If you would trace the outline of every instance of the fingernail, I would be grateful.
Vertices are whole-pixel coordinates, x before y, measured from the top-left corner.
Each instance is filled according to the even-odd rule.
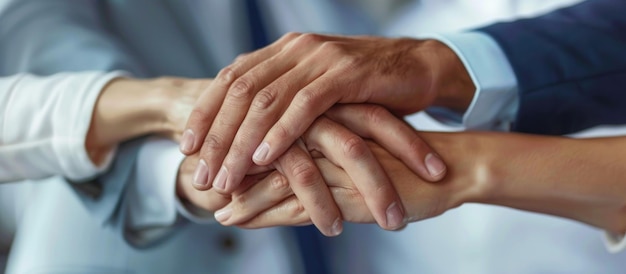
[[[267,142],[263,142],[262,144],[258,146],[258,147],[253,155],[253,160],[256,162],[261,162],[265,160],[266,159],[269,152],[269,145]]]
[[[220,190],[224,190],[225,189],[226,181],[228,176],[228,172],[226,168],[227,167],[222,166],[217,174],[213,183],[213,187]]]
[[[186,129],[188,130],[185,130],[182,136],[180,146],[180,150],[184,153],[190,153],[193,148],[194,140],[194,134],[192,130],[190,129]]]
[[[230,207],[226,207],[224,208],[219,210],[214,213],[214,216],[217,221],[221,223],[226,221],[231,217],[232,213],[232,209]]]
[[[331,230],[331,235],[329,236],[337,236],[341,234],[343,229],[342,221],[341,218],[337,218],[333,224]]]
[[[202,187],[206,186],[208,183],[208,166],[207,166],[205,161],[204,160],[200,160],[194,173],[193,182],[194,185]]]
[[[443,173],[446,169],[446,167],[443,161],[432,153],[429,153],[425,158],[425,164],[427,169],[429,173],[432,177],[437,177]]]
[[[393,202],[388,208],[386,211],[387,223],[387,227],[393,229],[401,227],[404,223],[403,222],[404,219],[402,210],[398,204],[399,203]]]

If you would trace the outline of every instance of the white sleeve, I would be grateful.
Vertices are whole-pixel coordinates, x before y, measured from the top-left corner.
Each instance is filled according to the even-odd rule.
[[[604,234],[604,239],[605,245],[608,251],[612,253],[617,253],[626,250],[626,235],[622,234],[620,235],[612,233],[606,232]]]
[[[179,214],[195,223],[215,223],[213,214],[205,211],[195,211],[191,206],[189,210],[180,200],[176,194],[176,185],[179,167],[185,157],[179,150],[179,146],[174,142],[164,138],[153,137],[142,145],[138,155],[135,182],[132,186],[137,190],[128,192],[132,197],[127,197],[129,214],[128,225],[131,229],[140,230],[147,228],[170,226],[176,222]]]
[[[43,77],[26,74],[0,78],[0,183],[28,179],[35,179],[55,175],[62,175],[73,181],[79,181],[92,177],[105,170],[110,164],[114,151],[111,151],[102,165],[96,166],[92,162],[85,147],[86,136],[91,122],[94,107],[101,91],[108,82],[117,77],[124,76],[121,72],[104,73],[100,72],[86,72],[82,73],[69,73]]]
[[[509,130],[510,124],[514,121],[518,107],[517,80],[512,68],[505,54],[496,42],[489,35],[477,32],[429,35],[428,38],[439,40],[453,50],[461,60],[466,68],[476,88],[473,100],[462,118],[462,124],[467,129],[496,130]],[[440,113],[441,109],[436,109]]]

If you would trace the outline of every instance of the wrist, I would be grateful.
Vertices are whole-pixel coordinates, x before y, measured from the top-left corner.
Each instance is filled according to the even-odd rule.
[[[157,94],[155,105],[158,112],[158,133],[163,136],[175,141],[179,141],[181,137],[186,124],[197,99],[200,95],[211,84],[211,79],[191,79],[167,77],[162,77],[150,81],[154,94]]]
[[[139,80],[127,78],[117,78],[110,81],[102,90],[95,104],[89,128],[85,145],[90,154],[94,158],[121,142],[158,131],[160,126],[159,117],[158,97],[154,97],[150,90],[144,82]]]
[[[448,208],[452,208],[457,207],[465,203],[473,203],[481,201],[489,197],[494,190],[495,175],[490,167],[492,158],[487,154],[488,150],[486,146],[488,139],[481,133],[468,133],[464,132],[456,133],[431,133],[429,132],[420,134],[425,140],[442,158],[448,167],[448,171],[446,176],[439,184],[445,185],[448,189]]]
[[[465,112],[471,103],[473,99],[476,88],[468,72],[463,63],[453,50],[443,43],[437,40],[425,40],[422,47],[426,50],[419,52],[426,63],[427,67],[431,69],[431,92],[434,93],[434,99],[432,105],[444,107],[459,112]]]
[[[99,111],[102,117],[112,124],[112,122],[118,122],[114,129],[128,131],[129,133],[127,137],[136,137],[147,134],[155,133],[164,129],[163,120],[164,120],[165,104],[169,98],[167,93],[156,85],[150,80],[145,80],[126,78],[119,78],[113,80],[103,91],[100,99],[97,104],[97,111]]]

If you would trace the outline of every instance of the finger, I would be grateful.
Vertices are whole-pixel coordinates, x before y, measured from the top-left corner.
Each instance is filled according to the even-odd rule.
[[[246,116],[238,130],[231,147],[223,162],[223,167],[230,172],[226,184],[225,191],[228,193],[231,188],[236,188],[238,183],[246,173],[252,163],[253,153],[260,142],[267,132],[289,105],[296,92],[323,73],[321,69],[310,68],[303,64],[300,64],[293,68],[265,87],[254,97],[249,110]],[[267,73],[271,68],[264,68],[262,63],[258,71],[255,67],[250,73],[252,78],[265,78],[274,76]],[[271,67],[276,67],[281,65],[271,63]]]
[[[200,191],[193,189],[187,193],[187,199],[188,203],[198,208],[211,212],[223,207],[228,204],[231,200],[230,196],[221,194],[216,192],[212,190],[204,191]],[[193,186],[189,185],[190,189]]]
[[[445,177],[446,171],[446,167],[444,163],[435,151],[424,141],[420,137],[416,131],[404,121],[396,117],[383,107],[372,105],[363,105],[352,104],[348,105],[336,105],[324,114],[331,119],[349,128],[350,130],[363,137],[373,139],[397,158],[403,161],[414,172],[419,175],[422,179],[433,182],[438,181]]]
[[[276,161],[276,167],[288,180],[293,191],[310,215],[313,222],[323,235],[330,236],[336,236],[340,234],[343,228],[341,215],[331,194],[316,165],[304,147],[302,141],[298,140],[298,143],[294,145],[282,156]]]
[[[255,152],[254,163],[261,165],[266,165],[272,162],[286,151],[289,147],[313,122],[317,118],[339,100],[342,94],[333,91],[333,83],[336,79],[337,75],[331,72],[326,72],[314,81],[298,92],[285,112],[278,121],[269,131],[265,136],[262,142],[257,148]]]
[[[280,58],[276,61],[276,56],[262,62],[258,66],[251,69],[233,82],[227,93],[223,103],[207,135],[200,153],[200,157],[205,160],[209,171],[205,185],[213,181],[213,188],[222,193],[231,193],[237,186],[245,175],[245,171],[252,165],[251,155],[245,158],[241,157],[241,162],[237,166],[239,169],[237,174],[223,165],[223,161],[229,150],[239,128],[246,115],[252,101],[258,91],[292,68],[293,64],[292,60],[288,58]],[[233,151],[231,152],[241,155],[240,151]],[[274,65],[268,68],[268,64]]]
[[[248,171],[247,175],[253,175],[266,172],[269,171],[275,170],[275,167],[271,165],[265,166],[252,165]]]
[[[222,194],[215,191],[211,189],[206,191],[200,191],[194,188],[188,183],[186,184],[182,184],[179,186],[185,189],[179,191],[184,191],[186,196],[186,200],[193,206],[210,212],[214,212],[219,209],[222,208],[231,202],[231,195]],[[241,190],[239,191],[245,192],[245,190],[261,180],[261,179],[265,177],[265,174],[261,174],[259,175],[249,176],[245,178],[244,183],[240,186]]]
[[[220,194],[214,191],[200,191],[193,187],[191,182],[195,176],[193,172],[195,167],[198,163],[198,159],[196,155],[192,156],[187,156],[179,168],[178,177],[176,188],[177,196],[181,198],[181,200],[202,209],[211,211],[222,207],[230,202],[230,196]]]
[[[269,46],[251,53],[238,56],[231,65],[226,67],[220,71],[208,89],[199,98],[193,109],[186,125],[180,147],[182,152],[187,155],[193,154],[199,151],[207,133],[208,132],[228,89],[231,85],[233,81],[255,66],[279,52],[282,48],[294,39],[302,35],[298,33],[291,33],[284,36],[276,42]]]
[[[235,225],[243,223],[262,212],[274,206],[293,194],[286,178],[278,172],[273,172],[265,178],[252,186],[243,193],[234,194],[231,202],[225,207],[215,212],[215,219],[223,225]]]
[[[364,198],[368,207],[371,211],[377,222],[383,229],[394,230],[404,225],[404,210],[400,199],[388,176],[363,139],[342,126],[324,117],[320,117],[304,135],[308,148],[320,151],[331,161],[345,170]]]
[[[357,223],[370,223],[375,221],[371,213],[367,207],[363,198],[354,187],[354,186],[346,172],[326,159],[321,158],[315,160],[316,164],[319,168],[325,181],[330,187],[331,192],[341,211],[341,213],[345,221]],[[242,228],[260,228],[276,226],[298,226],[312,224],[309,215],[300,201],[293,194],[283,201],[260,213],[243,223],[236,225]]]
[[[346,171],[325,158],[315,159],[316,164],[320,170],[323,177],[330,189],[334,199],[339,207],[342,215],[345,221],[356,223],[373,223],[375,220],[367,206],[363,197],[356,188]]]
[[[305,209],[304,206],[294,194],[277,205],[261,213],[248,221],[238,225],[238,227],[252,229],[279,226],[303,226],[312,224],[309,214]]]
[[[300,226],[309,225],[312,223],[308,213],[305,209],[301,201],[293,195],[278,204],[260,213],[249,220],[236,226],[243,228],[252,229],[279,226]],[[368,210],[362,197],[347,189],[339,187],[332,187],[333,196],[340,206],[342,213],[346,215],[346,221],[357,223],[370,223],[374,221],[370,211]]]
[[[199,148],[200,141],[198,141],[200,135],[205,135],[211,125],[224,97],[224,92],[219,92],[220,87],[224,85],[223,80],[212,82],[200,95],[195,103],[187,121],[185,129],[181,138],[180,149],[181,152],[188,156],[194,154]]]

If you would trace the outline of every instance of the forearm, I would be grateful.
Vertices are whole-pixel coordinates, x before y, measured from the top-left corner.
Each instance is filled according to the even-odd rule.
[[[614,232],[621,233],[626,231],[626,214],[623,209],[626,203],[626,182],[620,179],[626,177],[626,170],[621,166],[626,160],[626,156],[619,151],[626,151],[626,143],[624,138],[582,139],[571,139],[559,137],[543,137],[528,135],[488,133],[459,133],[451,134],[425,133],[424,136],[449,164],[452,171],[446,180],[456,184],[464,180],[468,186],[454,201],[456,205],[466,202],[474,202],[500,205],[573,219]]]
[[[138,137],[143,135],[162,132],[166,130],[164,107],[170,96],[166,90],[147,80],[138,80],[123,78],[119,78],[110,82],[102,91],[94,107],[92,118],[86,141],[86,147],[92,160],[97,164],[101,161],[103,156],[114,146],[124,141]]]

